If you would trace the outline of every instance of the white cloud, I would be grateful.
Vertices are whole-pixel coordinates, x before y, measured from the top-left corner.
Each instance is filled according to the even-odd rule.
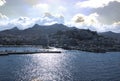
[[[38,18],[34,18],[22,17],[16,19],[3,21],[0,22],[0,30],[9,29],[14,27],[18,27],[20,29],[25,29],[31,27],[35,24],[44,25],[51,25],[56,23],[63,24],[64,24],[64,17],[60,15],[53,15],[50,13],[45,13],[44,16]]]
[[[98,19],[99,15],[97,13],[93,13],[89,15],[79,14],[77,14],[73,16],[70,22],[66,22],[65,24],[69,26],[73,26],[72,27],[74,26],[81,29],[89,29],[95,31],[101,32],[106,31],[104,27],[106,26],[104,25],[103,25],[100,23]]]
[[[100,16],[96,13],[94,13],[87,16],[82,14],[75,14],[77,15],[73,16],[72,21],[74,24],[84,25],[88,26],[92,26],[100,23],[98,22],[97,17]]]
[[[116,26],[120,26],[120,21],[116,22],[114,22],[113,25]]]
[[[120,26],[114,25],[115,24],[111,25],[101,25],[102,30],[98,32],[103,32],[110,31],[118,33],[120,33]]]
[[[49,25],[56,24],[58,22],[54,21],[52,22],[47,23],[47,22],[43,24],[45,25]]]
[[[33,8],[41,11],[47,12],[49,9],[49,5],[44,3],[43,4],[41,3],[42,4],[37,4],[33,6]]]
[[[44,16],[38,19],[36,22],[41,25],[46,25],[47,24],[48,25],[56,23],[63,24],[64,24],[64,17],[62,15],[56,14],[52,15],[51,13],[47,12],[48,13],[44,13]]]
[[[114,31],[115,32],[120,33],[120,21],[116,22],[115,21],[112,25],[112,27],[110,27],[110,31]]]
[[[0,30],[11,29],[9,28],[18,27],[20,29],[25,29],[31,27],[35,24],[35,20],[33,18],[23,17],[19,17],[21,18],[11,20],[1,21],[0,24]]]
[[[82,8],[80,7],[87,8],[97,8],[106,6],[111,2],[117,1],[115,2],[120,2],[120,0],[86,0],[88,1],[84,1],[80,2],[80,1],[76,3],[76,6]]]
[[[99,15],[96,13],[95,13],[88,15],[78,14],[74,15],[72,19],[70,20],[72,21],[65,24],[69,26],[74,26],[81,29],[88,29],[99,32],[113,31],[114,32],[120,32],[120,20],[119,22],[115,22],[115,23],[109,25],[100,23],[98,19]]]
[[[29,27],[32,27],[35,23],[35,22],[34,18],[23,17],[19,17],[21,18],[11,20],[8,24],[14,25],[12,26],[15,27],[15,26],[20,28],[21,29],[25,29]]]
[[[8,20],[9,19],[5,14],[4,16],[1,12],[0,14],[0,19],[4,20]]]
[[[77,14],[74,16],[73,17],[71,20],[72,21],[65,24],[69,26],[74,26],[81,29],[88,29],[99,32],[113,31],[114,32],[120,33],[120,21],[116,22],[114,22],[114,23],[109,25],[100,23],[98,19],[99,15],[96,13],[92,13],[94,14],[86,15],[88,16],[81,14]]]
[[[0,6],[2,6],[7,2],[5,0],[0,0]]]

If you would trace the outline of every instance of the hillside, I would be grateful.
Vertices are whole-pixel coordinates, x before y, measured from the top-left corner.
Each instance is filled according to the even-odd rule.
[[[120,40],[120,33],[113,33],[115,32],[107,31],[109,32],[105,32],[99,33],[99,35],[103,35],[102,36],[111,38]]]
[[[120,51],[120,41],[114,39],[109,37],[98,35],[97,32],[88,30],[80,29],[73,27],[68,27],[64,25],[60,24],[56,24],[47,26],[41,26],[36,24],[32,27],[24,30],[20,30],[16,27],[13,28],[9,30],[1,31],[0,34],[0,44],[3,45],[34,45],[51,46],[58,47],[66,49],[71,49],[87,51],[96,52],[114,51]]]

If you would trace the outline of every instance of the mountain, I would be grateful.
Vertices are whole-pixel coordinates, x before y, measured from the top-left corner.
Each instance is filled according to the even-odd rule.
[[[58,47],[66,49],[71,49],[87,51],[96,52],[113,51],[120,51],[120,41],[113,39],[109,37],[104,36],[100,34],[100,36],[97,32],[89,30],[81,29],[79,29],[75,27],[68,27],[62,24],[56,24],[45,26],[43,26],[36,24],[32,27],[24,30],[20,30],[16,27],[12,28],[13,29],[5,30],[0,32],[0,45],[34,45],[51,46]]]
[[[102,36],[111,38],[120,40],[120,33],[115,33],[111,31],[107,31],[109,32],[105,32],[99,33],[99,35],[103,35]]]
[[[48,35],[51,35],[57,32],[58,31],[63,31],[71,29],[72,28],[68,28],[67,26],[60,24],[55,24],[47,26],[41,26],[37,24],[36,24],[32,27],[24,30],[20,30],[16,27],[12,28],[13,29],[5,30],[0,32],[0,38],[1,36],[0,44],[46,44],[47,40],[46,39]]]
[[[60,39],[67,40],[63,38],[66,37],[67,37],[68,41],[70,39],[68,38],[73,38],[73,39],[77,38],[82,39],[88,39],[93,36],[94,37],[92,34],[93,34],[93,32],[89,30],[77,29],[79,28],[73,27],[68,27],[62,24],[56,24],[45,26],[43,26],[36,24],[32,27],[24,30],[20,30],[16,27],[12,28],[13,29],[5,30],[0,32],[0,38],[1,36],[0,44],[37,44],[41,45],[45,44],[46,45],[48,41],[48,40],[52,42],[53,42],[53,39],[57,41],[60,40],[55,38],[60,32],[64,32],[61,34],[60,34],[62,38]],[[55,41],[54,44],[55,46]],[[97,34],[96,35],[97,37]]]

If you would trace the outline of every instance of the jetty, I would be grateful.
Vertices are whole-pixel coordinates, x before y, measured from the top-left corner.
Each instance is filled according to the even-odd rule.
[[[27,54],[31,54],[44,53],[61,53],[61,51],[25,51],[21,52],[13,51],[9,52],[5,51],[7,52],[0,52],[0,56],[5,56],[12,55],[16,55]]]

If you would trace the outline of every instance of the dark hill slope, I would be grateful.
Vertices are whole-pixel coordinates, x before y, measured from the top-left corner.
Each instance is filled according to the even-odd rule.
[[[80,29],[73,27],[68,27],[64,25],[60,24],[56,24],[47,26],[41,26],[36,24],[32,27],[24,30],[20,30],[16,27],[9,30],[1,31],[0,34],[0,45],[40,45],[47,46],[47,45],[56,47],[60,47],[68,49],[76,49],[80,50],[96,52],[103,51],[120,51],[120,41],[118,40],[113,39],[113,38],[102,35],[98,35],[97,32],[92,31],[88,30]]]

